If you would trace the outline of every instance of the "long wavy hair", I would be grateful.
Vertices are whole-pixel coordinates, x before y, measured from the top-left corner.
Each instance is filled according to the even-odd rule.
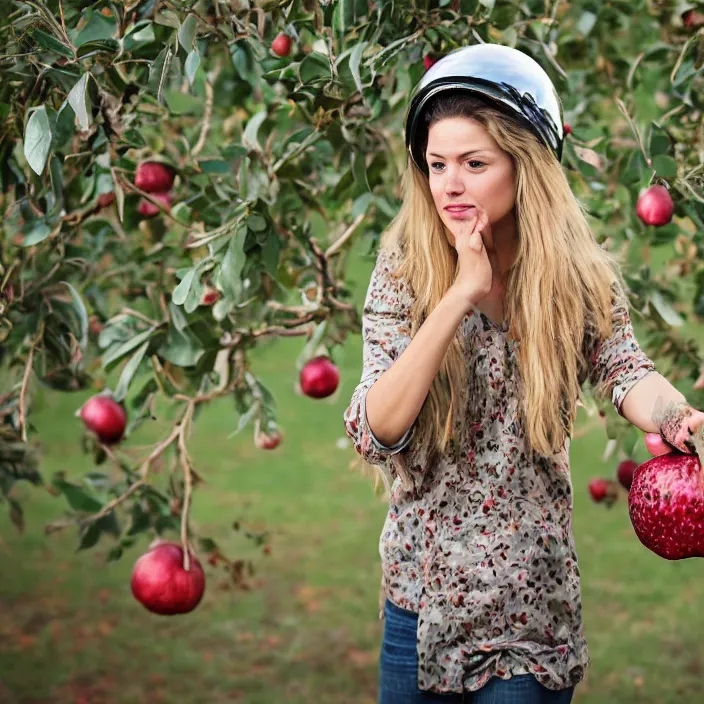
[[[589,227],[584,206],[575,198],[559,160],[513,116],[492,103],[466,93],[448,93],[435,99],[425,114],[425,151],[429,126],[446,118],[465,117],[481,124],[513,161],[516,179],[515,215],[519,248],[508,277],[505,298],[505,312],[511,338],[519,342],[517,357],[521,390],[518,408],[528,447],[547,457],[558,451],[572,431],[581,394],[580,375],[585,368],[585,335],[588,328],[602,340],[612,333],[612,284],[628,290],[620,270],[622,259],[599,245]],[[411,338],[443,297],[458,273],[458,257],[435,205],[426,176],[410,158],[402,177],[402,202],[399,212],[381,236],[380,248],[394,254],[399,264],[393,275],[402,277],[412,290],[414,301],[411,310]],[[460,327],[447,351],[420,412],[413,441],[426,447],[428,463],[451,444],[457,448],[456,429],[464,427],[467,392],[467,358]],[[605,383],[595,390],[596,396],[603,399],[607,391]]]

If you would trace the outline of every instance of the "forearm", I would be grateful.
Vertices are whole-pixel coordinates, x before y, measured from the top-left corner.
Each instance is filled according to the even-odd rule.
[[[466,305],[449,291],[423,323],[407,347],[390,368],[385,371],[368,391],[366,402],[367,420],[372,433],[384,445],[393,446],[410,427],[418,415],[449,346],[461,322],[466,314]]]
[[[686,405],[687,401],[683,394],[676,389],[660,373],[652,372],[636,383],[627,394],[621,406],[621,414],[632,424],[647,433],[661,433],[661,429],[653,417],[659,398],[664,407],[673,402]]]

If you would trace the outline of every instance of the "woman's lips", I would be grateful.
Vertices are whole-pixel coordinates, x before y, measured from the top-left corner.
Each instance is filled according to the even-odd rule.
[[[471,211],[475,210],[474,206],[468,206],[460,208],[444,208],[449,213],[451,217],[461,219],[468,216],[471,212]]]

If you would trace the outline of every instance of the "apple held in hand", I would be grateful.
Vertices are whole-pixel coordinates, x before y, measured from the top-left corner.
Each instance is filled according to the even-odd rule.
[[[698,455],[674,451],[660,454],[640,465],[635,471],[628,498],[630,520],[641,543],[654,553],[666,559],[673,560],[695,557],[704,557],[704,478]]]
[[[89,399],[76,414],[84,423],[86,427],[97,435],[102,443],[111,444],[119,442],[122,438],[127,422],[126,412],[123,406],[107,395],[96,395]]]
[[[200,562],[191,553],[190,558],[190,569],[186,571],[183,565],[183,546],[174,543],[160,542],[151,548],[136,561],[131,578],[131,589],[134,596],[145,608],[154,613],[162,615],[171,615],[187,613],[195,609],[202,599],[205,589],[205,576]]]

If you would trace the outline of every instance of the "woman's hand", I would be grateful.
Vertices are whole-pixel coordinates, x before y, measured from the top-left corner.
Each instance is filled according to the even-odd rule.
[[[487,252],[484,239],[491,231],[487,213],[481,206],[474,207],[469,218],[456,220],[451,230],[454,237],[454,246],[458,254],[458,272],[451,288],[459,293],[462,299],[466,302],[468,310],[484,298],[492,289],[493,272],[492,263]]]

